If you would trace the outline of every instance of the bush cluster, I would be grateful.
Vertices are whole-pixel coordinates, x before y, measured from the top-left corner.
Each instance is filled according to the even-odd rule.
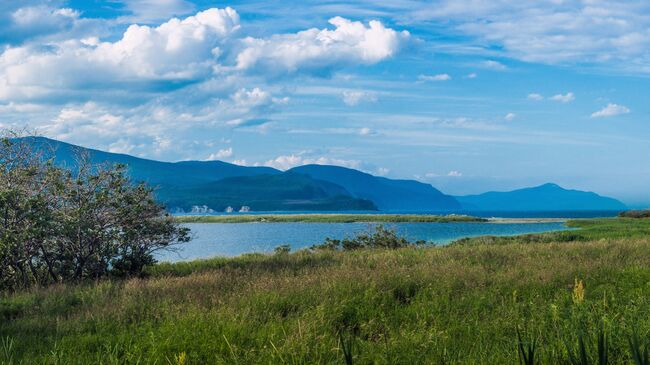
[[[630,218],[650,218],[650,209],[648,210],[634,210],[626,211],[619,213],[619,217]]]
[[[0,142],[0,289],[11,289],[62,282],[95,279],[108,276],[124,276],[139,275],[145,266],[154,263],[153,252],[190,239],[188,230],[179,226],[154,199],[150,188],[143,184],[133,184],[127,177],[124,165],[93,165],[88,156],[78,155],[73,167],[64,168],[53,165],[54,152],[33,146],[24,139],[4,137]]]
[[[399,236],[393,229],[387,228],[382,225],[377,225],[371,233],[361,233],[351,238],[345,238],[341,240],[329,238],[326,238],[324,242],[320,244],[310,247],[315,250],[343,250],[345,251],[372,248],[379,249],[397,249],[412,246],[419,246],[427,243],[422,240],[412,242],[403,237]]]

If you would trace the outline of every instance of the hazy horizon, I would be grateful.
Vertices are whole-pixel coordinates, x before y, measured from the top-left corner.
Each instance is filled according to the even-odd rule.
[[[563,1],[543,0],[530,2],[434,1],[318,1],[286,2],[178,0],[26,1],[0,4],[0,126],[7,128],[34,128],[47,137],[92,148],[164,161],[216,159],[243,165],[261,165],[284,169],[311,163],[340,165],[388,177],[424,181],[452,196],[510,190],[553,182],[567,188],[591,191],[616,198],[633,207],[650,206],[650,168],[646,168],[650,141],[649,105],[646,100],[650,84],[650,4],[642,1]]]

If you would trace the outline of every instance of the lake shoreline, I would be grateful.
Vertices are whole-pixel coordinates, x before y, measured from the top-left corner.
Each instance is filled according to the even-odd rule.
[[[565,223],[570,220],[577,220],[574,218],[560,218],[562,217],[554,218],[505,218],[495,217],[493,218],[488,218],[485,223],[502,224],[528,223]]]
[[[562,223],[575,218],[555,217],[527,218],[493,217],[488,218],[465,215],[437,215],[415,214],[360,214],[317,213],[313,214],[267,214],[233,215],[217,215],[177,216],[173,218],[180,223],[226,223],[230,224],[239,223],[452,223],[456,222],[471,223],[488,223],[501,224],[524,223]]]
[[[313,214],[261,214],[239,215],[182,216],[175,216],[174,219],[180,223],[440,223],[463,222],[489,222],[486,218],[475,217],[466,215],[437,215],[415,214],[362,214],[317,213]]]

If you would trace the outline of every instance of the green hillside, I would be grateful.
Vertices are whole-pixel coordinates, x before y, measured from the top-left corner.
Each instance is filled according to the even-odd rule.
[[[248,206],[254,211],[293,210],[376,210],[375,205],[370,201],[351,197],[347,191],[338,185],[323,181],[315,180],[305,175],[284,173],[276,175],[263,175],[227,178],[210,183],[192,186],[167,187],[163,185],[157,192],[158,198],[169,206],[182,208],[187,210],[194,206],[206,205],[215,210],[222,211],[229,206],[238,209],[242,206]]]

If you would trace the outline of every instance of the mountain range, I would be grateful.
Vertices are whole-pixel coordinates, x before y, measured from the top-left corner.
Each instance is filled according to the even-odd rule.
[[[31,144],[34,148],[52,152],[55,163],[65,167],[74,167],[79,153],[87,154],[93,163],[125,164],[132,180],[145,182],[155,188],[155,197],[173,211],[222,211],[229,208],[238,209],[248,207],[253,211],[322,211],[365,210],[426,212],[491,211],[551,211],[574,210],[625,210],[625,205],[612,198],[603,197],[591,192],[564,189],[554,183],[507,192],[490,192],[482,194],[455,197],[443,193],[431,185],[413,180],[399,180],[376,176],[350,168],[325,165],[305,165],[282,171],[269,167],[253,167],[236,165],[221,161],[198,161],[164,162],[90,149],[42,137],[24,137],[22,141]]]
[[[628,208],[616,199],[601,196],[592,192],[565,189],[556,184],[548,183],[539,186],[506,192],[489,192],[477,195],[457,196],[456,198],[461,204],[464,210],[473,211],[557,211],[580,210],[624,210]]]

